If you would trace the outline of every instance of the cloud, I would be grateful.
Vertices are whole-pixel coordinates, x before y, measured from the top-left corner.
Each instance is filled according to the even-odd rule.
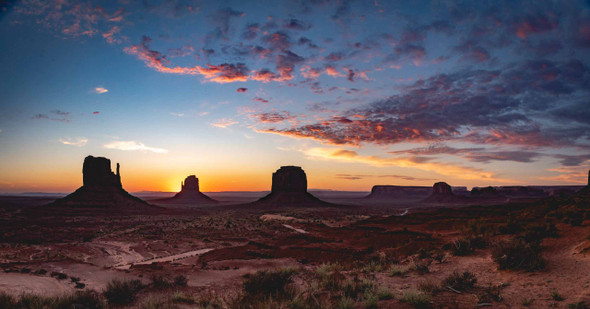
[[[109,92],[109,90],[103,87],[97,87],[93,89],[96,94],[101,94]]]
[[[296,117],[296,116],[291,115],[289,112],[285,111],[282,111],[278,112],[273,112],[259,113],[251,115],[253,118],[260,122],[265,123],[278,123],[286,121],[291,121],[297,118]]]
[[[491,172],[484,171],[480,169],[456,164],[444,163],[433,161],[424,161],[423,159],[415,157],[392,157],[370,156],[359,155],[357,152],[344,149],[322,148],[312,148],[304,152],[311,159],[317,159],[332,160],[344,162],[359,163],[375,166],[394,166],[408,168],[414,168],[447,176],[451,176],[462,179],[477,180],[482,180],[499,182],[507,180],[497,178],[495,174]]]
[[[233,125],[238,124],[238,122],[234,121],[231,119],[222,119],[210,125],[221,128],[226,128]]]
[[[255,97],[251,100],[256,101],[257,101],[261,103],[269,103],[270,101],[266,99],[258,97]]]
[[[240,81],[242,82],[248,80],[248,69],[245,64],[241,63],[229,64],[231,63],[225,63],[218,65],[207,64],[206,66],[183,67],[179,66],[171,67],[170,62],[164,55],[157,51],[152,50],[148,47],[151,40],[149,37],[144,36],[141,43],[125,48],[124,51],[129,54],[135,55],[149,67],[154,69],[159,72],[172,74],[191,75],[198,75],[203,76],[206,80],[219,83],[226,83]]]
[[[472,162],[488,163],[492,161],[511,161],[525,163],[533,162],[534,159],[542,155],[540,152],[520,150],[510,150],[494,151],[484,147],[462,148],[455,148],[439,143],[435,143],[425,147],[388,152],[391,154],[400,155],[400,154],[421,155],[455,155],[460,156]]]
[[[243,88],[238,88],[237,87],[236,92],[240,93],[244,93],[247,92],[248,88],[245,88],[241,87]]]
[[[530,147],[582,147],[590,141],[590,123],[584,97],[590,96],[590,69],[578,60],[558,62],[544,60],[515,63],[497,70],[469,69],[447,74],[437,74],[400,88],[399,94],[342,112],[337,116],[301,126],[267,128],[266,132],[301,138],[311,138],[328,144],[341,145],[359,145],[366,143],[389,145],[405,142],[427,142],[460,141],[483,145],[508,145]],[[507,154],[495,153],[499,157]]]
[[[102,35],[105,40],[110,44],[115,44],[120,43],[123,41],[115,36],[121,31],[119,30],[121,30],[119,26],[114,26],[108,31],[103,33]]]
[[[81,147],[85,146],[88,142],[88,139],[83,137],[79,137],[75,139],[67,138],[63,139],[61,138],[59,139],[60,143],[64,144],[65,145],[70,145],[74,146]]]
[[[101,113],[98,111],[94,111],[93,114],[96,115]]]
[[[177,117],[182,117],[186,114],[182,113],[179,113],[171,112],[170,115]]]
[[[290,18],[290,19],[284,21],[282,27],[286,29],[292,30],[303,31],[308,30],[311,28],[311,24],[305,22],[294,18]]]
[[[551,17],[544,14],[540,14],[536,15],[528,15],[515,20],[514,25],[515,32],[516,36],[521,39],[525,39],[529,36],[533,34],[537,34],[546,32],[551,30],[557,27],[558,23],[555,16]]]
[[[59,110],[53,110],[48,113],[50,114],[37,114],[30,118],[36,120],[45,119],[49,120],[63,122],[67,122],[65,123],[72,121],[68,118],[71,114],[68,112],[63,111]]]
[[[110,149],[115,149],[125,151],[147,151],[157,153],[168,153],[168,149],[149,147],[144,144],[140,142],[134,141],[113,141],[102,146],[105,148]]]
[[[434,181],[438,179],[430,178],[423,178],[410,176],[400,175],[372,175],[360,174],[362,175],[354,174],[355,175],[347,174],[336,174],[335,177],[340,179],[351,180],[357,180],[369,178],[389,178],[400,179],[408,181]]]

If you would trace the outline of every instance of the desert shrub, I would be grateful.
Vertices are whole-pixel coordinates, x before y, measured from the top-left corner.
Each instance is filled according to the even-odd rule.
[[[264,298],[274,296],[285,295],[287,292],[287,285],[292,282],[292,277],[295,271],[293,268],[283,268],[271,271],[267,270],[259,271],[247,277],[243,284],[243,289],[247,296],[260,296]]]
[[[436,292],[440,290],[440,284],[432,280],[424,280],[418,283],[418,290],[424,292],[428,293],[432,293]]]
[[[468,271],[461,273],[455,271],[453,273],[443,280],[442,285],[460,291],[464,291],[473,288],[477,280],[474,274]]]
[[[15,303],[15,298],[10,295],[4,292],[0,292],[0,309],[6,309],[13,308]]]
[[[173,304],[165,300],[156,298],[154,297],[150,297],[142,301],[140,308],[143,309],[176,309],[177,307]]]
[[[174,278],[174,283],[175,285],[184,287],[187,286],[188,280],[185,276],[181,275],[179,275]]]
[[[539,243],[529,243],[522,239],[514,239],[507,242],[500,242],[495,245],[492,250],[492,259],[498,264],[500,269],[521,270],[530,271],[528,272],[539,270],[545,268],[545,261],[541,254],[541,249]]]
[[[420,248],[417,253],[419,258],[421,259],[425,259],[432,258],[432,252],[426,249],[422,248]]]
[[[498,232],[501,234],[516,234],[523,230],[523,225],[521,221],[514,220],[514,218],[510,216],[507,222],[498,226]]]
[[[50,299],[46,298],[36,295],[31,294],[21,295],[20,297],[17,301],[13,308],[20,308],[33,309],[50,308],[51,303]]]
[[[534,301],[534,298],[523,298],[521,302],[522,305],[527,307],[531,305]]]
[[[73,308],[94,309],[98,309],[106,307],[103,301],[98,293],[92,290],[85,291],[78,291],[73,294],[65,296],[59,297],[53,302],[52,308]]]
[[[378,308],[378,303],[379,299],[377,295],[375,293],[369,292],[370,293],[365,293],[364,296],[363,304],[364,308],[369,309],[373,309]]]
[[[492,225],[489,223],[482,220],[469,220],[467,224],[463,229],[463,233],[469,237],[480,237],[484,238],[488,237],[492,233],[494,229]]]
[[[158,274],[154,274],[151,276],[152,286],[153,286],[157,288],[167,288],[172,286],[173,284],[167,278],[162,275]]]
[[[109,304],[122,305],[126,305],[134,302],[136,298],[136,294],[143,288],[142,282],[138,280],[120,281],[115,279],[107,284],[107,286],[103,294],[107,300]]]
[[[414,262],[412,268],[412,269],[416,270],[418,274],[422,275],[430,272],[429,265],[429,263],[422,263]]]
[[[407,303],[411,306],[415,308],[429,308],[430,306],[430,297],[426,294],[425,293],[413,290],[409,290],[404,292],[402,296],[401,301]]]
[[[580,301],[580,302],[569,304],[568,303],[568,308],[571,309],[586,309],[590,308],[590,306],[585,303],[584,301]]]
[[[445,260],[446,256],[444,252],[439,252],[434,255],[433,258],[435,260],[440,264],[442,264]]]
[[[170,297],[170,301],[173,303],[180,303],[189,304],[193,304],[196,302],[195,301],[192,297],[188,296],[182,292],[176,292]]]
[[[519,238],[521,238],[527,242],[532,243],[530,242],[535,242],[539,243],[542,239],[550,237],[558,237],[557,230],[554,224],[541,224],[539,225],[532,225],[528,227],[524,230],[522,234]]]
[[[383,286],[381,286],[377,288],[375,293],[376,293],[378,299],[381,300],[387,300],[395,298],[393,292],[389,289]]]
[[[388,268],[387,272],[390,277],[398,276],[402,276],[406,274],[409,270],[409,267],[404,265],[397,264],[393,264]]]
[[[562,301],[566,299],[561,295],[560,295],[558,291],[554,291],[551,296],[551,300],[552,299],[556,301]]]
[[[501,293],[502,289],[506,286],[500,285],[492,285],[490,284],[486,289],[482,291],[478,294],[479,302],[480,303],[492,303],[490,302],[495,301],[497,302],[502,301]]]
[[[468,239],[458,239],[453,241],[451,248],[453,255],[458,256],[464,256],[470,254],[474,251],[474,249],[471,245],[471,241]]]
[[[335,304],[334,308],[337,309],[356,309],[356,302],[352,299],[347,297],[343,297]]]

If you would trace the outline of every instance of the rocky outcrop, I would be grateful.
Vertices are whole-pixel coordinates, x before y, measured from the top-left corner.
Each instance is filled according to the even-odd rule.
[[[111,171],[111,162],[108,158],[87,156],[84,161],[82,172],[83,174],[83,186],[64,198],[59,199],[44,207],[45,209],[60,208],[67,208],[71,210],[90,209],[101,209],[123,214],[133,212],[142,213],[160,208],[153,206],[138,198],[131,195],[122,188],[120,173],[120,166],[117,164],[116,174]]]
[[[278,192],[298,192],[303,193],[307,192],[307,180],[306,175],[302,168],[297,166],[283,166],[273,174],[272,177],[272,183],[271,192],[277,193]]]
[[[272,175],[272,180],[271,193],[250,205],[259,206],[284,207],[306,207],[329,206],[332,204],[320,200],[308,192],[307,191],[307,180],[306,175],[302,168],[297,166],[283,166]]]
[[[88,187],[98,186],[99,187],[111,187],[122,188],[120,176],[120,166],[118,162],[117,165],[116,174],[111,171],[111,162],[109,158],[88,156],[84,159],[83,168],[83,186]]]
[[[157,203],[172,204],[187,204],[196,205],[215,204],[219,202],[202,193],[199,189],[199,180],[195,175],[191,175],[185,178],[184,182],[181,182],[181,191],[171,198],[157,200],[153,201]]]
[[[372,189],[370,194],[365,198],[367,199],[383,201],[392,200],[398,201],[401,200],[421,200],[429,196],[432,191],[432,187],[420,186],[406,186],[384,185],[375,185]]]
[[[433,185],[432,192],[423,202],[430,203],[459,203],[463,202],[467,199],[462,196],[458,196],[453,193],[451,186],[444,182],[438,182]]]

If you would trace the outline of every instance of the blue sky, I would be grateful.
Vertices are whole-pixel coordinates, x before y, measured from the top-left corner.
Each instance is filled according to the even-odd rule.
[[[197,174],[205,191],[269,189],[271,173],[281,165],[300,165],[307,171],[310,187],[368,191],[373,184],[429,185],[442,180],[454,185],[584,184],[590,164],[590,67],[590,4],[586,1],[240,1],[28,1],[0,1],[0,161],[0,192],[43,191],[67,192],[80,185],[81,162],[86,154],[105,156],[122,165],[124,186],[130,190],[177,190],[185,175]]]

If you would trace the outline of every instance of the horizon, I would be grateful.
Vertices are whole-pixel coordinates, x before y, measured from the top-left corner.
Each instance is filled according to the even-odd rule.
[[[227,1],[210,3],[192,0],[135,3],[124,1],[7,1],[0,4],[0,94],[0,190],[3,194],[32,192],[69,193],[82,186],[82,162],[86,155],[105,157],[121,165],[122,186],[129,192],[147,191],[178,192],[185,176],[196,174],[203,192],[253,192],[270,190],[272,173],[285,164],[304,168],[310,190],[369,191],[375,185],[430,186],[439,180],[454,186],[477,187],[523,185],[553,186],[586,185],[590,163],[590,5],[589,1],[508,1],[458,4],[442,1],[405,1],[393,3],[382,1]]]

